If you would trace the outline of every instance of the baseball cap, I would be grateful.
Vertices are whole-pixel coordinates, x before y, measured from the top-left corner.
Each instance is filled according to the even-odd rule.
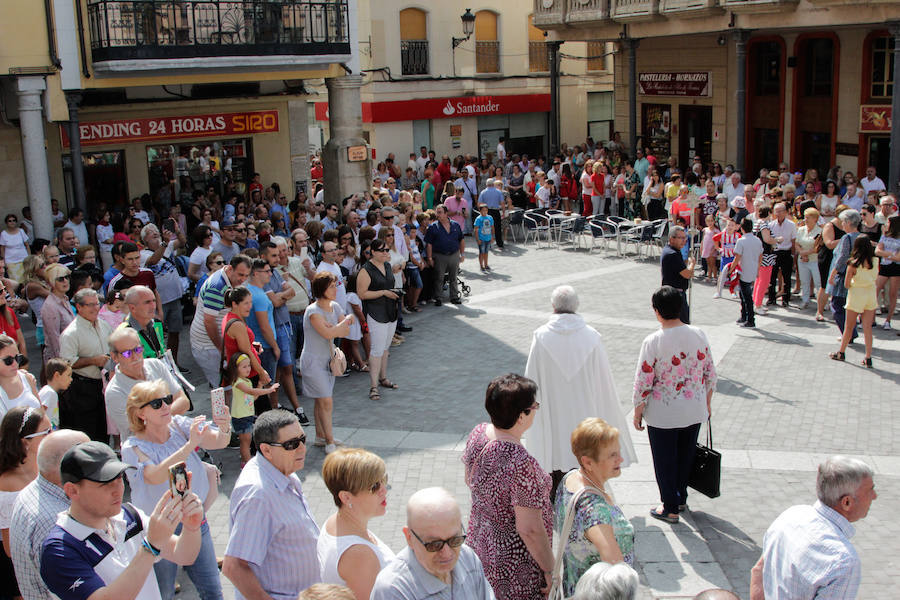
[[[69,449],[64,455],[60,464],[61,481],[75,483],[85,479],[100,483],[106,483],[121,475],[126,469],[136,468],[120,461],[113,450],[107,445],[101,442],[92,441],[79,444]]]

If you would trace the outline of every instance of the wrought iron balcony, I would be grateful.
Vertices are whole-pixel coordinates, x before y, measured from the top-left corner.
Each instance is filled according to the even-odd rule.
[[[548,47],[547,43],[539,41],[529,41],[529,72],[549,72],[549,60]]]
[[[222,58],[246,56],[289,56],[350,55],[347,0],[87,0],[91,52],[94,63],[123,60]]]
[[[565,19],[566,23],[573,25],[577,25],[583,23],[595,23],[608,20],[610,16],[609,8],[610,0],[566,0],[567,4]]]
[[[429,48],[427,40],[401,40],[401,57],[402,75],[427,75],[429,72]]]
[[[721,13],[722,9],[719,5],[719,0],[660,0],[660,11],[663,15],[668,16],[688,17],[695,16],[703,16],[716,13]]]
[[[476,73],[482,73],[487,74],[500,72],[500,41],[476,41]]]
[[[721,0],[721,6],[726,10],[738,13],[756,13],[783,12],[795,10],[800,0]]]
[[[658,15],[658,10],[659,0],[611,0],[611,8],[612,18],[617,21],[624,22],[650,20]]]

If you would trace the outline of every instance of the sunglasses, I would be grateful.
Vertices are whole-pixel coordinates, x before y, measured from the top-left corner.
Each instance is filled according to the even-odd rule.
[[[374,494],[378,493],[382,488],[382,486],[390,490],[390,486],[388,484],[388,476],[386,473],[383,478],[372,485],[369,489],[370,492]]]
[[[53,430],[49,427],[48,429],[30,434],[22,436],[22,439],[31,439],[39,437],[48,435]]]
[[[24,362],[25,358],[23,354],[18,354],[14,356],[7,356],[1,359],[3,363],[7,366],[11,366],[14,362],[20,365]]]
[[[415,537],[425,548],[427,552],[435,553],[441,550],[445,544],[454,549],[459,547],[464,543],[467,536],[465,534],[459,535],[443,540],[435,540],[427,542],[423,541],[411,528],[410,531]]]
[[[276,442],[259,442],[261,443],[265,443],[272,446],[280,447],[287,451],[293,451],[306,443],[306,437],[307,436],[303,435],[298,437],[290,439],[280,443]]]
[[[224,260],[217,260],[212,262],[212,264],[219,265],[223,265],[225,264]]]
[[[531,411],[540,409],[540,403],[535,401],[533,405],[530,407],[526,409],[525,408],[523,412],[526,416],[530,415]]]
[[[159,410],[162,406],[164,402],[167,405],[172,405],[173,401],[174,401],[173,397],[170,393],[169,395],[160,398],[156,398],[145,403],[138,408],[143,408],[149,406],[155,410]]]
[[[379,247],[381,248],[372,248],[371,251],[374,252],[386,252],[390,251],[388,249],[384,247]]]
[[[123,358],[130,359],[132,356],[141,355],[143,354],[143,346],[138,346],[132,349],[128,349],[118,352]]]
[[[17,221],[17,219],[9,219],[5,221],[8,223],[16,223]]]
[[[58,277],[56,279],[57,282],[61,282],[66,281],[70,279],[70,275],[66,275]]]

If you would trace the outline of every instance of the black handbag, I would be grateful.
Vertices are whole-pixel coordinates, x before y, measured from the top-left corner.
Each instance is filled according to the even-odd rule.
[[[707,446],[697,442],[694,463],[688,481],[688,486],[712,499],[720,496],[721,466],[721,454],[713,449],[712,444],[711,423],[708,419],[707,428]]]

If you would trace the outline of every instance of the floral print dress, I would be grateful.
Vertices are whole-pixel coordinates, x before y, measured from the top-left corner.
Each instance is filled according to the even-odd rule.
[[[563,556],[563,570],[562,581],[565,597],[573,596],[578,580],[592,565],[603,560],[597,548],[586,536],[587,530],[596,525],[610,525],[626,564],[634,567],[634,528],[617,505],[608,503],[604,496],[586,491],[579,499],[574,508],[575,512],[572,528]],[[558,485],[554,509],[557,534],[561,535],[566,516],[566,509],[574,493],[567,489],[566,481],[575,471],[570,471]]]
[[[467,542],[476,552],[483,564],[485,574],[493,589],[497,600],[540,600],[546,597],[539,591],[546,583],[541,569],[527,549],[515,526],[515,506],[540,509],[548,537],[552,537],[552,508],[549,498],[551,479],[523,446],[510,441],[489,439],[486,434],[487,422],[475,427],[469,436],[462,460],[466,471],[466,479],[471,491],[472,506],[467,533]]]

